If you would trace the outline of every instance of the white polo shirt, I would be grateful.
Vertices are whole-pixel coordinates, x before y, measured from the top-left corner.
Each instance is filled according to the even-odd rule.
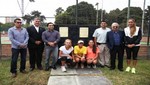
[[[93,34],[94,35],[92,36],[97,38],[97,42],[100,43],[106,43],[106,36],[108,31],[112,31],[111,30],[110,28],[103,29],[101,28],[97,28]]]

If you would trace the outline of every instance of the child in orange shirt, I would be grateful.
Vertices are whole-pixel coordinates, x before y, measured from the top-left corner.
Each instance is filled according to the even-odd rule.
[[[96,68],[97,60],[97,59],[99,52],[100,52],[98,47],[96,47],[93,40],[89,40],[87,50],[86,61],[87,59],[87,68],[91,68],[90,64],[91,65],[92,64],[94,65],[91,67],[95,68]]]

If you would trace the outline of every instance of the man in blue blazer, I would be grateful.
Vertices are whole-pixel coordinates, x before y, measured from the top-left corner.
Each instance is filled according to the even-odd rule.
[[[118,69],[121,71],[123,71],[123,61],[124,47],[124,32],[119,30],[119,24],[115,22],[116,23],[112,23],[111,28],[112,28],[111,31],[107,32],[107,40],[106,40],[109,50],[110,48],[110,52],[111,58],[110,57],[111,64],[110,62],[111,65],[110,70],[114,70],[116,66],[115,64],[116,58],[117,55],[118,57]]]

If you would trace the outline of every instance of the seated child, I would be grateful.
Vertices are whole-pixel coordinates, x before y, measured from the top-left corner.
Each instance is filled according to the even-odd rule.
[[[99,48],[95,46],[94,41],[93,40],[89,40],[87,50],[86,60],[87,62],[87,68],[91,68],[91,66],[92,64],[93,66],[92,67],[95,68],[96,68],[97,60],[97,59],[99,52]]]
[[[84,45],[84,41],[83,40],[79,40],[78,43],[79,44],[74,47],[74,56],[76,64],[75,68],[79,68],[78,67],[79,62],[81,62],[81,68],[84,68],[84,64],[86,60],[85,58],[86,52],[86,47]]]
[[[61,68],[63,72],[66,72],[67,71],[65,67],[65,64],[66,66],[68,62],[69,63],[71,64],[73,59],[73,55],[72,57],[73,53],[72,41],[70,39],[66,39],[64,43],[64,46],[62,46],[58,49],[60,50],[59,53],[59,57],[61,61]]]

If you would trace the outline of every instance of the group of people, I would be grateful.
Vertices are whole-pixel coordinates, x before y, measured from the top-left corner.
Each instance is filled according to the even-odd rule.
[[[59,49],[58,44],[60,40],[60,36],[59,32],[54,29],[54,24],[51,22],[46,24],[48,29],[46,31],[44,28],[40,27],[40,20],[39,18],[35,18],[33,22],[33,25],[27,28],[26,29],[22,27],[22,23],[21,19],[18,18],[14,20],[14,27],[9,28],[8,33],[9,38],[11,42],[12,52],[11,68],[10,71],[12,73],[12,77],[16,77],[17,75],[17,62],[19,54],[20,54],[21,58],[20,64],[20,72],[22,73],[26,73],[25,66],[26,68],[26,61],[27,49],[28,47],[29,57],[30,67],[30,71],[34,71],[36,65],[39,70],[43,70],[42,61],[42,57],[44,49],[45,47],[45,71],[49,71],[49,69],[52,69],[57,70],[56,65],[58,58],[61,62],[61,68],[63,72],[67,72],[66,67],[70,66],[72,67],[75,63],[74,67],[77,68],[84,68],[86,64],[87,68],[95,68],[98,66],[102,67],[102,68],[106,66],[110,68],[110,70],[114,70],[116,67],[115,63],[116,59],[117,56],[118,58],[118,69],[123,72],[123,64],[124,48],[126,48],[127,62],[127,66],[126,71],[128,72],[131,70],[132,73],[136,73],[135,68],[135,67],[137,63],[137,56],[140,46],[140,41],[142,37],[141,30],[140,28],[136,26],[136,23],[134,19],[129,19],[128,22],[128,27],[125,28],[124,31],[120,31],[119,28],[119,24],[115,22],[111,24],[111,29],[107,27],[107,23],[103,20],[100,24],[101,28],[97,28],[93,34],[94,39],[93,40],[89,40],[88,45],[89,46],[84,46],[84,41],[79,39],[77,45],[73,47],[72,44],[72,40],[68,39],[67,38],[64,42],[64,46],[60,46],[60,48]],[[131,66],[131,57],[133,59],[133,63]],[[50,57],[52,57],[52,61],[50,64]]]

